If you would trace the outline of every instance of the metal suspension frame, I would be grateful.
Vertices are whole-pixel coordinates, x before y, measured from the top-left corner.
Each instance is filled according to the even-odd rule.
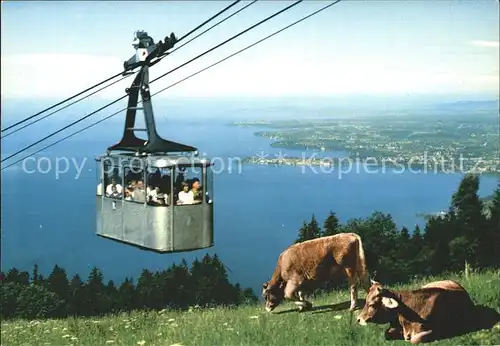
[[[149,153],[176,153],[197,152],[197,148],[192,146],[163,139],[157,132],[154,117],[149,84],[149,62],[145,61],[130,87],[125,90],[128,95],[128,103],[123,136],[119,143],[112,146],[108,147],[108,153],[112,151],[125,151],[134,152],[142,154]],[[135,128],[137,110],[142,110],[145,117],[146,128]],[[146,140],[137,137],[134,131],[139,131],[146,132],[147,136]],[[139,91],[141,95],[142,107],[138,107]]]

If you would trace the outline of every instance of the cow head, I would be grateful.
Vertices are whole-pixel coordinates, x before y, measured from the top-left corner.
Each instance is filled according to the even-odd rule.
[[[270,312],[274,310],[281,302],[284,298],[284,288],[285,284],[281,281],[274,283],[270,281],[263,284],[262,298],[263,297],[265,301],[265,307],[266,311]]]
[[[357,321],[360,325],[365,325],[369,322],[380,324],[388,323],[393,318],[395,310],[399,304],[392,292],[383,288],[381,284],[375,281],[371,280],[371,286],[368,294],[366,298],[366,302],[364,307],[358,316]]]

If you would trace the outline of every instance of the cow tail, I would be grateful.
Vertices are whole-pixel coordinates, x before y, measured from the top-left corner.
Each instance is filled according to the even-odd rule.
[[[359,235],[355,235],[357,236],[358,244],[357,268],[358,279],[362,286],[368,291],[370,287],[370,281],[366,265],[366,260],[361,238]]]

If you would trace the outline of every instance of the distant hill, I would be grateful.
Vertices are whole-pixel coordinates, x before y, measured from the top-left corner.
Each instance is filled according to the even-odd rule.
[[[481,111],[488,110],[499,110],[499,104],[500,100],[485,100],[483,101],[462,101],[442,103],[436,105],[436,109],[460,110],[472,110],[476,111],[483,110]]]

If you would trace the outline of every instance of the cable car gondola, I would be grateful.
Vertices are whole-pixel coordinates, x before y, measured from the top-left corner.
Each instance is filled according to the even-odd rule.
[[[210,159],[199,158],[197,148],[187,145],[166,140],[160,137],[156,130],[149,86],[149,67],[151,59],[163,53],[175,43],[173,41],[155,44],[145,32],[137,31],[133,43],[137,53],[124,63],[125,71],[140,65],[141,67],[130,88],[126,89],[128,100],[123,136],[119,143],[107,148],[106,154],[97,158],[98,175],[97,204],[96,213],[97,235],[121,243],[161,253],[183,252],[212,247],[214,243],[213,220],[213,176]],[[138,109],[144,112],[146,129],[134,128]],[[147,139],[137,138],[135,131],[146,132]],[[142,106],[138,107],[139,92],[141,96]],[[195,173],[196,177],[189,179],[189,173]]]

